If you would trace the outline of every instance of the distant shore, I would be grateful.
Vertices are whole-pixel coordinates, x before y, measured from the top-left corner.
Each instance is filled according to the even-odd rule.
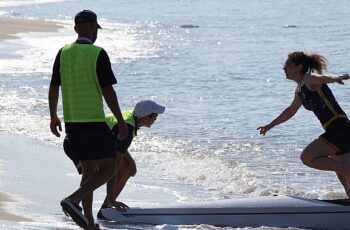
[[[8,195],[4,193],[0,192],[0,220],[13,221],[18,221],[16,222],[25,221],[31,221],[31,220],[22,216],[19,216],[8,212],[5,207],[6,205],[6,203],[13,202],[17,202]]]
[[[63,27],[54,22],[46,21],[35,20],[23,19],[10,18],[4,17],[0,17],[1,30],[0,31],[0,40],[11,39],[18,38],[17,34],[19,33],[34,32],[52,32],[59,31],[57,30]]]

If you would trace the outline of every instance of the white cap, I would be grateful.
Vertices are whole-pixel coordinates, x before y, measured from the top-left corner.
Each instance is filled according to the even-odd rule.
[[[149,100],[141,100],[135,105],[134,110],[134,115],[139,118],[145,117],[153,113],[160,114],[161,114],[165,111],[165,107],[160,105],[153,101]]]

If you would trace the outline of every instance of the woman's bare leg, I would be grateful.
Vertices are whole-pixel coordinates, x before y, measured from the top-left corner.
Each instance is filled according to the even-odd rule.
[[[335,155],[336,150],[319,139],[316,139],[310,143],[304,150],[301,155],[301,159],[304,164],[312,168],[328,171],[333,171],[337,173],[338,178],[344,187],[344,188],[348,195],[350,188],[350,154],[339,155]]]

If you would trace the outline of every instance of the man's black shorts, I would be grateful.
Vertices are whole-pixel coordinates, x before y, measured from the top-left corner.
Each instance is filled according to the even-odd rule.
[[[75,157],[70,148],[68,137],[67,134],[64,140],[63,145],[63,146],[65,154],[72,160],[79,174],[82,174],[82,170],[81,165],[78,159],[76,158],[78,157]]]
[[[68,148],[66,145],[65,150],[69,151],[69,153],[65,152],[74,162],[88,160],[96,160],[110,158],[116,158],[116,142],[115,137],[112,132],[103,134],[99,133],[98,134],[92,133],[81,133],[67,134],[66,138],[68,139]]]

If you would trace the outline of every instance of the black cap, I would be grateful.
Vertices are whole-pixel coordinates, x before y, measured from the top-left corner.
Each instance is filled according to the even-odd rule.
[[[92,23],[96,22],[99,29],[100,28],[101,30],[101,26],[97,23],[97,16],[93,11],[89,10],[85,10],[78,12],[75,16],[74,20],[75,24],[88,23]]]

